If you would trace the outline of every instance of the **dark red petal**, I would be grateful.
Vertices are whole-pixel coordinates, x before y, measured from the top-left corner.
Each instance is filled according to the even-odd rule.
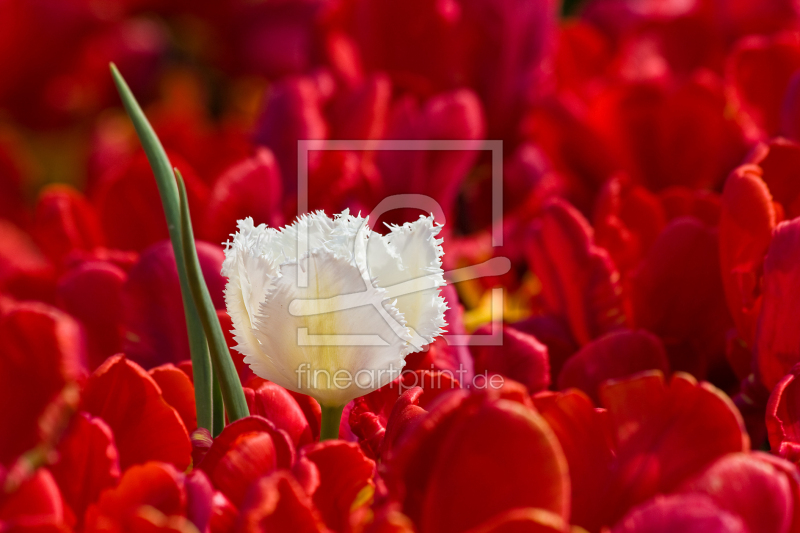
[[[258,144],[267,147],[275,154],[283,181],[283,190],[290,195],[297,194],[298,174],[298,140],[327,139],[328,128],[322,112],[323,97],[313,78],[308,77],[283,79],[271,86],[264,109],[256,129],[255,140]],[[309,154],[309,168],[313,168],[315,161],[321,154],[313,152]]]
[[[764,261],[764,274],[762,306],[757,329],[755,347],[761,380],[768,389],[772,389],[792,368],[800,359],[800,328],[796,327],[796,318],[800,313],[800,298],[795,297],[800,289],[800,218],[779,224],[775,230]]]
[[[241,507],[241,515],[237,530],[243,533],[260,533],[266,531],[308,533],[325,533],[329,531],[316,510],[312,502],[288,472],[277,472],[269,476],[264,477],[254,484]]]
[[[750,533],[784,533],[789,531],[795,511],[794,506],[794,498],[789,480],[780,471],[761,459],[761,455],[738,453],[727,455],[715,462],[695,479],[683,485],[681,491],[687,493],[703,494],[709,496],[719,508],[741,518]]]
[[[502,330],[502,345],[496,346],[488,346],[476,345],[470,347],[475,361],[474,366],[476,374],[500,374],[526,385],[531,394],[547,389],[551,380],[547,347],[541,343],[532,335],[518,330],[511,326],[503,325]],[[491,326],[483,326],[474,333],[478,336],[491,334]]]
[[[34,447],[40,439],[38,421],[48,404],[58,396],[66,384],[83,376],[86,371],[86,358],[82,331],[78,323],[68,315],[45,304],[35,303],[12,303],[0,316],[0,405],[4,406],[0,413],[0,448],[0,464],[7,464],[20,454]]]
[[[65,503],[69,505],[75,516],[81,521],[89,505],[96,501],[104,489],[115,486],[120,476],[119,459],[112,432],[103,419],[91,417],[83,412],[74,417],[72,425],[59,444],[57,451],[59,459],[49,468],[61,489]]]
[[[648,251],[668,220],[665,211],[658,197],[641,185],[636,185],[620,176],[616,176],[604,184],[596,200],[593,219],[594,223],[596,243],[608,251],[618,269],[624,272],[635,266]]]
[[[328,526],[332,529],[338,531],[344,530],[349,523],[350,511],[361,491],[372,485],[372,478],[376,463],[365,456],[358,444],[333,440],[310,445],[302,449],[300,454],[315,464],[319,474],[319,485],[312,496],[314,503]]]
[[[760,294],[760,279],[763,257],[772,238],[772,232],[776,222],[776,216],[769,189],[761,179],[762,171],[759,167],[748,165],[737,168],[728,178],[723,191],[722,208],[719,227],[720,263],[726,300],[739,334],[749,346],[753,345],[757,315],[759,310],[758,301]]]
[[[780,110],[784,95],[792,75],[800,66],[800,45],[796,36],[788,32],[769,37],[763,36],[749,37],[739,42],[727,61],[726,74],[734,104],[742,115],[751,123],[750,127],[755,128],[757,133],[764,137],[774,136],[778,131],[780,123]]]
[[[622,378],[647,370],[660,370],[666,374],[669,374],[669,364],[663,344],[658,337],[644,330],[620,330],[596,339],[582,348],[566,362],[558,379],[558,388],[563,389],[571,387],[579,388],[591,397],[595,403],[599,404],[599,386],[608,379]]]
[[[281,211],[282,193],[282,185],[280,173],[274,156],[269,150],[262,148],[257,150],[255,156],[241,161],[230,168],[217,179],[211,191],[206,218],[204,238],[213,243],[222,243],[228,240],[231,234],[237,232],[237,221],[252,216],[255,225],[265,223],[272,228],[284,225]]]
[[[169,362],[174,363],[190,359],[190,355],[178,275],[172,247],[170,241],[163,241],[143,251],[139,261],[131,270],[123,291],[125,338],[124,353],[147,369]],[[225,279],[220,273],[224,254],[220,246],[198,241],[196,245],[201,268],[215,307],[223,310],[225,306],[223,294]]]
[[[79,264],[66,272],[59,280],[57,290],[57,304],[80,320],[86,329],[89,358],[89,369],[94,370],[108,357],[121,351],[123,343],[123,333],[122,320],[123,316],[122,289],[128,275],[119,267],[108,261],[88,261]]]
[[[548,311],[565,319],[569,324],[574,338],[581,344],[586,344],[593,338],[624,325],[626,318],[623,311],[619,275],[606,251],[594,245],[591,227],[578,211],[564,201],[554,200],[546,206],[539,225],[535,227],[531,235],[531,246],[529,260],[536,275],[541,279],[543,296]]]
[[[779,381],[772,391],[767,406],[765,421],[770,445],[772,452],[795,463],[800,462],[800,383],[797,379],[797,374],[800,370],[796,365],[789,374]]]
[[[732,403],[721,391],[706,383],[697,383],[691,376],[681,373],[674,374],[668,386],[660,372],[647,372],[631,378],[606,383],[600,390],[601,401],[607,409],[615,434],[616,456],[612,465],[612,480],[604,495],[608,524],[620,518],[626,510],[660,492],[667,492],[726,453],[749,450],[749,441],[741,416]]]
[[[245,387],[245,394],[251,414],[261,416],[271,421],[277,428],[285,431],[290,437],[295,447],[299,447],[313,442],[313,434],[309,423],[305,415],[295,399],[286,389],[272,382],[261,380],[260,385],[252,382],[253,388]]]
[[[610,477],[613,452],[607,434],[604,415],[595,409],[588,397],[579,391],[573,390],[562,393],[544,394],[534,397],[534,404],[557,437],[568,463],[571,483],[571,507],[572,511],[570,522],[592,531],[598,530],[602,524],[603,502],[601,495]]]
[[[795,218],[800,215],[800,183],[798,179],[798,165],[800,165],[800,144],[781,138],[775,138],[766,143],[762,143],[756,146],[748,157],[746,162],[758,165],[763,170],[761,177],[767,185],[772,198],[782,206],[787,219]]]
[[[137,364],[120,355],[111,358],[94,372],[87,382],[82,397],[82,408],[88,413],[103,419],[112,430],[119,454],[121,468],[125,471],[129,466],[150,461],[162,461],[174,465],[182,471],[191,463],[191,446],[188,433],[176,410],[165,401],[156,382]]]
[[[685,533],[748,533],[749,531],[740,518],[717,507],[709,497],[698,495],[691,494],[687,495],[658,496],[648,502],[631,510],[629,514],[613,527],[610,533],[670,533],[678,531]]]
[[[681,218],[673,221],[665,228],[632,278],[631,298],[636,326],[650,330],[664,340],[673,370],[683,370],[703,379],[709,371],[725,363],[725,335],[732,323],[725,301],[721,277],[717,237],[714,231],[695,218]]]
[[[31,231],[42,251],[54,262],[61,263],[74,249],[89,251],[105,242],[97,215],[93,207],[80,192],[67,185],[51,185],[41,191],[36,205],[34,221]]]
[[[116,487],[103,492],[98,502],[92,505],[86,513],[85,528],[86,532],[107,530],[109,526],[122,529],[143,507],[150,506],[167,516],[174,515],[186,515],[186,495],[183,485],[183,476],[172,465],[158,462],[149,462],[142,465],[135,465],[126,470]]]
[[[149,374],[160,387],[164,401],[177,411],[190,435],[197,427],[197,417],[193,383],[183,371],[171,364],[166,364],[149,370]]]

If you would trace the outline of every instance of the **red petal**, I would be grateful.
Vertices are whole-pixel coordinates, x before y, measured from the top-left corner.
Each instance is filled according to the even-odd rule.
[[[62,490],[64,500],[69,506],[80,523],[89,505],[96,501],[104,489],[115,486],[120,476],[119,459],[112,432],[108,425],[99,418],[93,418],[83,412],[74,417],[71,427],[58,445],[58,460],[49,468]]]
[[[774,136],[778,131],[780,123],[780,107],[792,74],[800,67],[800,45],[796,36],[788,32],[768,37],[764,36],[750,37],[741,40],[728,58],[726,68],[726,77],[730,87],[734,105],[757,133],[764,137]]]
[[[767,407],[765,420],[768,433],[770,448],[773,452],[795,463],[800,462],[800,383],[797,379],[797,374],[800,370],[797,365],[772,390]]]
[[[745,451],[749,448],[749,441],[740,415],[728,398],[710,384],[697,382],[687,374],[675,373],[667,387],[661,372],[648,372],[635,377],[607,383],[600,390],[601,401],[607,409],[615,433],[616,455],[612,468],[613,477],[606,493],[604,507],[610,524],[622,516],[626,510],[658,493],[673,490],[680,483],[726,453]]]
[[[136,516],[140,509],[146,506],[152,507],[164,515],[186,515],[186,494],[183,487],[183,477],[172,465],[155,462],[149,462],[145,464],[132,466],[124,473],[117,487],[104,491],[98,502],[90,507],[86,514],[85,527],[86,532],[109,530],[109,526],[124,529],[127,522]]]
[[[503,341],[501,346],[470,346],[475,361],[474,366],[476,374],[500,374],[526,385],[531,394],[547,389],[550,384],[550,372],[547,347],[541,343],[533,336],[505,324],[502,328]],[[477,336],[491,334],[491,326],[483,326],[474,332]]]
[[[149,374],[160,387],[164,401],[177,411],[190,435],[197,427],[197,420],[194,387],[188,376],[181,370],[171,364],[166,364],[149,370]]]
[[[173,464],[182,471],[191,463],[191,445],[187,431],[177,412],[165,401],[157,384],[140,366],[121,355],[111,358],[94,372],[87,382],[82,397],[82,409],[92,415],[102,418],[112,430],[120,457],[120,466],[124,470],[133,465],[150,461],[161,461]]]
[[[633,184],[619,176],[606,181],[597,198],[593,218],[597,244],[606,249],[612,257],[617,268],[624,272],[635,266],[648,251],[666,223],[667,217],[659,198],[642,186]]]
[[[304,413],[292,395],[284,388],[274,383],[262,380],[260,384],[253,388],[245,387],[245,394],[251,414],[261,416],[271,421],[277,428],[285,431],[290,437],[296,448],[312,442],[313,438],[311,427]]]
[[[512,510],[497,516],[479,526],[469,530],[468,533],[561,533],[568,530],[569,526],[567,522],[557,514],[543,509],[527,508]]]
[[[122,291],[127,275],[122,269],[110,262],[104,261],[89,261],[80,264],[69,270],[60,278],[57,289],[57,301],[60,306],[72,315],[80,320],[85,327],[88,335],[89,366],[92,371],[110,356],[120,352],[122,348],[124,331],[122,325],[123,314]]]
[[[683,486],[680,491],[708,495],[719,508],[741,518],[749,533],[784,533],[789,531],[794,515],[794,498],[789,480],[780,471],[761,459],[762,455],[738,453],[726,455],[713,464],[696,478]]]
[[[756,318],[759,309],[757,301],[760,295],[760,273],[764,255],[771,240],[776,217],[770,192],[761,178],[762,172],[759,167],[748,165],[737,168],[728,178],[724,186],[722,209],[719,226],[720,260],[726,299],[739,334],[749,346],[753,345]]]
[[[44,189],[40,193],[36,208],[32,233],[41,249],[53,261],[60,264],[72,250],[76,249],[88,251],[103,244],[104,239],[97,215],[91,205],[80,192],[67,185],[51,185]]]
[[[685,370],[700,378],[706,377],[708,371],[725,362],[725,334],[731,325],[731,319],[725,302],[721,279],[717,238],[715,232],[694,218],[680,218],[670,223],[661,234],[648,255],[633,276],[631,296],[636,326],[648,329],[664,340],[673,370]]]
[[[787,219],[795,218],[800,215],[800,183],[797,177],[797,169],[800,164],[800,144],[780,138],[776,138],[756,146],[748,157],[746,162],[758,165],[763,171],[761,177],[767,185],[772,198],[781,204]]]
[[[53,267],[46,259],[28,235],[10,222],[0,219],[0,290],[19,299],[38,299],[51,301],[55,280],[55,273]]]
[[[329,531],[325,526],[309,497],[304,492],[288,472],[277,472],[269,476],[264,477],[254,484],[241,507],[241,518],[237,529],[243,533],[260,533],[264,531],[307,533],[325,533]]]
[[[367,395],[356,399],[353,403],[347,419],[349,427],[358,439],[365,452],[372,458],[378,459],[381,454],[390,448],[395,438],[402,434],[404,428],[417,414],[422,412],[441,394],[461,387],[451,372],[425,371],[415,372],[404,372],[401,378]],[[384,443],[390,420],[396,420],[388,436],[388,440]],[[412,393],[406,392],[418,387],[419,391]]]
[[[591,397],[595,403],[599,403],[598,391],[601,384],[610,379],[627,377],[642,371],[654,369],[669,374],[669,364],[663,344],[657,337],[644,330],[620,330],[596,339],[582,348],[571,358],[567,361],[558,379],[558,388],[563,389],[571,387],[579,388]]]
[[[237,221],[246,217],[252,217],[255,224],[265,223],[272,228],[284,225],[281,213],[282,187],[281,177],[274,156],[269,150],[262,148],[257,150],[255,156],[241,161],[230,168],[216,180],[209,198],[204,238],[215,243],[222,243],[228,240],[231,234],[237,232]]]
[[[149,248],[143,252],[139,261],[131,270],[123,294],[126,333],[124,351],[130,358],[147,369],[169,362],[174,363],[190,359],[190,355],[178,275],[172,247],[169,241],[163,241]],[[223,310],[225,306],[223,293],[226,278],[219,274],[224,255],[221,247],[197,241],[198,258],[215,307]]]
[[[110,247],[125,250],[141,251],[153,244],[169,238],[166,221],[159,208],[161,202],[156,182],[144,152],[138,152],[131,160],[118,164],[103,175],[97,187],[97,193],[93,199]],[[201,234],[204,221],[203,216],[208,193],[206,186],[202,183],[188,164],[179,157],[171,153],[170,157],[172,165],[180,169],[185,181],[195,232]]]
[[[531,236],[531,252],[529,257],[533,270],[541,280],[544,299],[548,311],[566,319],[570,325],[574,337],[581,344],[586,344],[593,338],[623,325],[626,320],[622,307],[621,291],[618,274],[606,251],[594,245],[591,228],[579,212],[564,201],[554,200],[546,206],[539,226],[535,227]]]
[[[12,531],[16,531],[15,525],[22,531],[28,531],[28,526],[33,531],[54,531],[58,529],[66,529],[63,524],[64,520],[64,510],[61,495],[54,479],[46,469],[40,469],[30,478],[24,481],[17,490],[10,495],[4,494],[0,499],[0,524]]]
[[[685,533],[745,533],[749,531],[739,517],[724,511],[715,505],[709,497],[691,494],[687,495],[659,496],[644,504],[635,508],[612,529],[610,533],[670,533],[678,531]]]
[[[609,479],[613,453],[607,435],[604,416],[595,409],[591,402],[583,393],[574,390],[563,393],[557,393],[548,398],[534,397],[534,403],[557,437],[568,463],[571,482],[572,502],[572,513],[570,522],[592,531],[598,531],[603,521],[603,499],[597,496],[602,494]]]
[[[756,351],[761,380],[768,389],[772,389],[792,368],[800,359],[800,328],[796,327],[796,318],[800,313],[800,300],[796,296],[800,290],[800,218],[789,222],[783,222],[777,226],[764,261],[764,277],[762,306],[756,334]]]
[[[328,526],[332,529],[338,531],[344,530],[348,526],[351,508],[360,492],[368,486],[372,485],[372,478],[376,463],[365,456],[357,444],[334,440],[312,444],[301,450],[300,454],[315,464],[318,470],[320,483],[313,495],[313,501]]]
[[[290,468],[294,461],[294,449],[289,436],[283,431],[277,429],[269,420],[256,416],[249,416],[227,425],[213,443],[211,447],[197,467],[205,472],[211,479],[216,487],[236,506],[240,505],[250,485],[257,479],[279,468]]]
[[[48,404],[56,398],[66,384],[83,376],[85,372],[85,352],[83,344],[83,333],[77,322],[69,316],[45,304],[33,303],[13,303],[0,317],[0,405],[4,406],[0,414],[0,448],[0,464],[6,464],[35,445],[40,439],[38,421]]]
[[[411,151],[381,150],[376,153],[376,163],[383,182],[385,195],[416,193],[428,195],[435,199],[441,207],[446,217],[455,216],[453,212],[460,184],[473,165],[478,154],[477,150],[466,150],[462,149],[450,151]],[[419,108],[412,99],[401,99],[393,106],[385,138],[392,139],[461,139],[471,141],[484,138],[485,122],[480,103],[475,94],[468,89],[436,95]],[[374,222],[377,228],[378,220],[404,221],[413,219],[406,210],[393,210]]]

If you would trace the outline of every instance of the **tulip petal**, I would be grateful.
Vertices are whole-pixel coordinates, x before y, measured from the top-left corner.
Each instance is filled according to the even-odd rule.
[[[432,215],[400,226],[391,225],[388,235],[381,236],[373,232],[370,236],[368,244],[367,259],[370,276],[376,278],[379,286],[387,289],[387,298],[396,298],[395,305],[406,320],[407,326],[411,328],[429,344],[437,336],[443,332],[442,328],[446,326],[444,315],[447,305],[438,288],[445,284],[442,269],[442,239],[436,238],[441,230],[441,225],[435,225]],[[404,290],[395,292],[392,288],[402,283]],[[422,346],[415,346],[415,352]]]
[[[772,389],[791,369],[800,359],[800,330],[797,326],[797,318],[800,314],[800,300],[796,296],[800,290],[800,218],[779,224],[775,230],[764,261],[764,277],[762,306],[757,328],[755,343],[757,361],[761,379],[767,389]]]
[[[108,359],[88,380],[81,399],[83,410],[92,415],[103,419],[112,430],[119,454],[120,466],[124,470],[133,465],[155,460],[173,464],[182,471],[191,463],[191,446],[188,433],[179,415],[164,399],[156,382],[137,364],[120,355]]]
[[[644,330],[620,330],[596,339],[582,348],[566,362],[558,379],[558,388],[563,389],[571,387],[579,388],[591,397],[595,403],[599,404],[598,392],[602,383],[610,379],[623,378],[647,370],[660,370],[666,374],[669,374],[669,364],[665,350],[659,338]]]
[[[510,326],[503,325],[502,329],[503,341],[503,346],[471,346],[471,350],[475,361],[475,373],[479,375],[486,372],[500,374],[519,382],[526,386],[531,394],[547,389],[550,384],[550,371],[547,347],[542,344],[534,336],[516,329]],[[491,334],[490,326],[483,326],[474,332],[476,336]]]
[[[149,374],[161,389],[163,400],[177,411],[190,435],[197,427],[197,417],[193,384],[187,375],[183,371],[171,364],[166,364],[149,370]]]
[[[717,507],[709,497],[691,494],[687,495],[660,496],[642,505],[635,508],[612,529],[611,533],[668,533],[678,531],[685,533],[748,533],[749,531],[740,518]]]
[[[5,406],[0,412],[0,437],[0,464],[7,464],[36,445],[40,438],[39,420],[49,403],[53,401],[68,383],[82,377],[85,372],[85,354],[81,329],[78,323],[68,315],[45,304],[29,302],[11,304],[5,313],[0,313],[0,405]]]
[[[373,485],[372,478],[376,463],[365,456],[357,444],[333,440],[317,443],[305,447],[300,453],[301,457],[307,458],[316,465],[319,475],[319,484],[312,496],[313,501],[326,523],[332,530],[341,531],[348,525],[352,506],[356,503],[357,496],[366,488]]]
[[[760,454],[735,453],[727,455],[718,460],[693,480],[683,485],[681,492],[708,495],[719,508],[741,518],[750,533],[788,533],[795,512],[792,488],[787,477],[769,463],[763,460]]]
[[[259,533],[267,531],[281,532],[286,531],[301,533],[325,533],[329,532],[310,499],[288,472],[277,472],[269,476],[264,477],[254,484],[241,507],[241,517],[237,530],[243,533]]]
[[[81,413],[73,419],[72,426],[60,443],[58,449],[58,460],[49,468],[62,490],[64,500],[70,507],[77,518],[81,521],[88,506],[96,501],[104,489],[115,486],[120,476],[119,459],[112,431],[103,420]]]

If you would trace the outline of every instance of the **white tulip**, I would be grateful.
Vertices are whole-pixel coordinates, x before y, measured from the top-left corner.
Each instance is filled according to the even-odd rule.
[[[339,406],[382,386],[399,376],[406,356],[430,343],[443,332],[446,304],[438,289],[445,284],[441,266],[442,240],[436,238],[442,226],[434,225],[432,216],[399,226],[390,226],[387,236],[371,231],[365,219],[345,212],[331,219],[320,211],[304,216],[291,225],[279,230],[262,225],[254,226],[251,217],[238,222],[238,231],[227,244],[222,272],[228,279],[225,294],[227,308],[233,323],[236,346],[256,375],[294,391],[311,395],[324,406]]]

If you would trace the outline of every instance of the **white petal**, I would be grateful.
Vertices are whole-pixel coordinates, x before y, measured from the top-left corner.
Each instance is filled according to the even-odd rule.
[[[401,314],[386,299],[385,291],[365,282],[359,270],[352,261],[322,246],[311,252],[307,262],[301,259],[300,265],[308,264],[309,288],[297,287],[297,260],[280,265],[280,275],[275,278],[259,311],[255,325],[255,335],[260,343],[260,353],[247,355],[245,360],[256,374],[291,390],[311,395],[324,405],[342,405],[387,383],[398,376],[402,366],[409,337]],[[336,386],[333,380],[340,370],[352,379],[348,386]],[[366,335],[383,345],[357,345],[365,340]],[[305,311],[300,317],[290,314],[290,306],[296,299],[304,304],[292,306],[292,312]],[[362,387],[353,383],[361,370]],[[340,304],[345,300],[343,311]]]
[[[433,224],[433,217],[420,217],[417,221],[399,226],[390,226],[390,233],[384,236],[374,233],[370,236],[367,255],[370,276],[376,278],[378,286],[387,289],[388,298],[396,298],[396,306],[406,319],[407,324],[418,336],[410,347],[410,351],[418,351],[443,332],[445,326],[444,313],[447,308],[444,298],[440,294],[439,287],[445,285],[441,263],[442,249],[441,240],[436,238],[442,227]]]

